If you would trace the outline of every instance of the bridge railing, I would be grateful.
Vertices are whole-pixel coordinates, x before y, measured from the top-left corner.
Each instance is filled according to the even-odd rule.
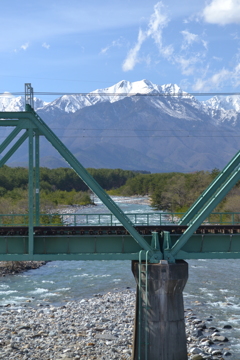
[[[113,214],[109,213],[91,214],[66,213],[60,214],[57,213],[53,214],[40,214],[39,225],[61,225],[84,226],[92,226],[90,225],[98,226],[116,226],[121,224],[118,220]],[[134,225],[154,225],[165,224],[174,222],[174,218],[173,214],[157,213],[128,213],[126,214]],[[28,214],[0,214],[0,226],[9,226],[28,225]],[[36,224],[36,219],[34,219],[34,224]]]
[[[34,219],[34,225],[55,226],[62,226],[66,225],[79,226],[116,226],[121,225],[114,215],[110,213],[102,213],[98,214],[64,213],[62,214],[57,213],[53,214],[40,214],[39,223]],[[153,212],[151,213],[126,213],[126,214],[135,226],[146,225],[144,226],[153,225],[157,225],[178,224],[179,221],[184,214],[185,213],[157,212]],[[240,212],[230,213],[213,212],[204,222],[204,224],[229,225],[240,224]],[[0,226],[17,226],[28,225],[28,214],[0,214]]]

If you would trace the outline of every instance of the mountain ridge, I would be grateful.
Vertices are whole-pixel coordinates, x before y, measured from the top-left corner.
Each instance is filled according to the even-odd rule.
[[[200,102],[192,95],[185,92],[176,84],[156,85],[147,80],[143,80],[133,83],[123,80],[109,88],[99,89],[86,95],[64,95],[50,103],[41,103],[35,98],[35,104],[40,106],[36,111],[85,167],[106,167],[136,170],[140,168],[152,172],[164,172],[174,171],[189,172],[223,167],[239,149],[237,134],[240,122],[240,113],[233,108],[225,110],[216,98],[211,102],[219,104],[216,108],[209,106],[209,102]],[[41,164],[51,164],[54,168],[54,158],[57,164],[61,163],[59,154],[42,138],[41,147]],[[25,144],[11,160],[12,164],[22,163],[26,162],[27,149]],[[18,99],[18,105],[23,104]]]
[[[224,111],[224,115],[223,117],[225,120],[228,111],[231,111],[231,118],[234,110],[238,114],[240,111],[240,95],[222,96],[215,96],[205,101],[198,101],[194,96],[183,90],[176,84],[170,84],[157,85],[148,80],[144,79],[143,80],[132,82],[126,80],[122,80],[115,84],[109,87],[95,90],[86,94],[72,94],[64,95],[50,102],[45,102],[38,98],[34,97],[34,107],[36,111],[41,110],[49,112],[55,111],[57,109],[68,113],[75,112],[87,106],[91,106],[101,102],[114,102],[129,96],[144,95],[151,95],[155,100],[159,97],[157,95],[166,97],[168,96],[177,97],[181,99],[189,99],[193,101],[196,107],[201,108],[210,115],[213,111],[216,116],[216,111]],[[10,93],[6,92],[0,95],[0,111],[24,111],[24,97],[15,97]]]

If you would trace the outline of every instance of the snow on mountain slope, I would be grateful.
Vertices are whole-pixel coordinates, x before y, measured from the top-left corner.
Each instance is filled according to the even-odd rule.
[[[240,115],[240,95],[230,95],[228,96],[215,96],[206,101],[202,101],[202,108],[204,112],[211,116],[216,125],[224,124],[229,125],[235,127],[239,123]]]
[[[176,95],[176,97],[192,99],[194,98],[182,90],[179,86],[175,84],[159,85],[154,84],[148,80],[144,80],[133,82],[123,80],[110,87],[96,90],[87,94],[71,95],[65,95],[59,98],[45,106],[44,110],[48,111],[52,111],[56,108],[69,113],[73,113],[87,106],[94,105],[101,102],[110,102],[112,103],[120,100],[128,96],[133,96],[139,94],[147,94],[152,95],[154,101],[159,97],[165,95],[167,96],[172,95]]]
[[[25,101],[24,97],[18,96],[20,97],[16,97],[11,94],[12,93],[6,92],[2,94],[0,94],[0,111],[24,111],[25,107]],[[43,107],[47,105],[47,103],[42,101],[42,100],[35,97],[34,100],[34,106],[36,110]]]
[[[238,95],[231,95],[227,96],[215,96],[206,101],[201,102],[206,106],[212,108],[216,110],[222,110],[220,109],[229,110],[235,110],[236,112],[240,112],[240,96]]]
[[[174,84],[157,85],[148,80],[144,79],[139,81],[132,82],[123,80],[109,87],[95,90],[87,94],[82,94],[64,95],[47,104],[40,99],[34,98],[34,106],[35,110],[40,110],[48,114],[67,113],[74,113],[79,110],[99,103],[107,102],[114,103],[126,97],[141,95],[149,95],[144,99],[148,102],[155,108],[169,115],[190,120],[194,120],[206,114],[212,118],[213,122],[217,125],[224,123],[234,126],[238,123],[240,108],[240,96],[236,95],[228,96],[215,96],[209,100],[200,102],[193,96],[182,90],[178,85]],[[20,111],[24,110],[24,97],[15,97],[9,93],[0,94],[0,111]]]
[[[151,100],[152,104],[159,108],[163,105],[161,101],[162,96],[167,99],[168,97],[168,103],[171,108],[171,103],[172,99],[186,99],[191,100],[196,103],[196,99],[192,96],[182,90],[178,85],[174,84],[157,85],[148,80],[144,80],[133,82],[123,80],[108,88],[98,89],[87,94],[64,95],[47,104],[40,99],[34,98],[34,106],[35,110],[43,110],[47,112],[58,110],[69,113],[73,113],[87,106],[91,106],[101,102],[108,102],[112,103],[129,96],[134,96],[138,94],[144,95],[145,94],[151,95]],[[15,97],[9,93],[4,93],[0,95],[0,111],[24,111],[24,97]],[[175,106],[171,109],[174,110]]]

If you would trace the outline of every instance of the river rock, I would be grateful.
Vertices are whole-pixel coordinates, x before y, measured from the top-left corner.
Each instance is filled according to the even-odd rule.
[[[193,360],[201,360],[205,358],[201,355],[199,354],[198,354],[194,355],[190,358]]]
[[[224,336],[218,335],[213,335],[212,337],[213,341],[222,342],[227,342],[228,340],[228,338]]]
[[[97,295],[90,299],[82,299],[85,301],[71,301],[62,306],[57,306],[41,303],[41,308],[35,307],[31,303],[26,307],[19,308],[9,307],[0,308],[1,313],[0,320],[1,331],[0,336],[0,360],[74,360],[79,359],[94,360],[130,360],[132,356],[132,351],[135,305],[135,291],[128,289],[123,291]],[[219,359],[218,355],[213,355],[211,345],[214,339],[211,335],[213,330],[201,330],[195,327],[204,322],[197,318],[189,308],[186,318],[186,329],[188,353],[191,360],[211,359],[215,357]],[[220,342],[216,341],[214,345],[214,351],[220,351]],[[221,341],[225,341],[215,331],[215,335]],[[196,332],[204,334],[196,338]],[[194,319],[198,321],[193,324]]]
[[[232,329],[232,326],[228,324],[227,324],[223,326],[223,329]]]

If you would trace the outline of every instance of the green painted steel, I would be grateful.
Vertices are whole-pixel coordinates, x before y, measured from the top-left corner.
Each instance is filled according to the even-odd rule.
[[[204,220],[214,209],[218,205],[237,182],[240,178],[240,172],[238,167],[229,178],[225,182],[211,199],[202,209],[196,216],[190,225],[176,243],[170,250],[166,250],[165,253],[166,259],[170,261],[174,261],[178,252],[179,252],[198,228]]]
[[[8,136],[3,142],[0,146],[0,154],[1,154],[19,133],[22,129],[20,126],[17,126]],[[0,126],[2,126],[2,121],[0,121]]]
[[[33,253],[33,235],[34,229],[33,231],[34,221],[34,191],[33,186],[34,188],[34,183],[33,178],[34,180],[33,169],[34,164],[33,155],[34,157],[33,150],[33,130],[31,127],[29,130],[28,128],[29,142],[29,160],[28,177],[29,175],[28,182],[28,210],[29,208],[28,215],[28,234],[29,232],[28,252],[31,256]]]
[[[0,162],[1,167],[28,137],[29,148],[29,214],[8,214],[0,215],[0,226],[7,226],[28,225],[28,235],[0,236],[0,260],[33,260],[100,259],[125,259],[138,260],[140,252],[143,260],[147,257],[150,262],[157,262],[163,258],[173,263],[175,259],[208,258],[240,258],[240,234],[196,234],[197,229],[203,222],[211,224],[240,224],[240,217],[238,213],[211,213],[216,206],[240,178],[240,173],[237,167],[240,159],[239,151],[217,178],[199,198],[186,214],[174,213],[125,214],[106,193],[36,113],[30,105],[26,104],[26,112],[0,112],[0,118],[6,120],[0,120],[0,126],[11,126],[16,127],[0,146],[0,154],[4,151],[18,135],[22,129],[24,133],[4,156]],[[40,198],[39,193],[39,135],[44,135],[87,185],[103,202],[112,213],[108,214],[40,214],[39,209]],[[55,236],[41,235],[34,234],[34,225],[52,225],[95,225],[114,226],[123,225],[129,235],[80,235],[71,235],[61,234]],[[134,226],[155,224],[164,225],[172,223],[178,225],[189,224],[184,234],[171,234],[165,231],[161,233],[157,232],[145,236],[140,234]],[[32,89],[29,88],[29,102],[33,94]]]
[[[34,101],[33,86],[32,88],[31,83],[25,83],[25,104],[29,104],[33,109],[34,106]]]
[[[149,252],[152,262],[158,262],[162,256],[160,252],[153,249],[136,230],[130,220],[99,185],[95,180],[78,161],[58,138],[36,113],[29,104],[26,104],[26,112],[0,112],[0,118],[5,119],[11,119],[10,122],[17,119],[20,121],[19,127],[28,129],[29,135],[29,158],[32,158],[33,154],[32,145],[33,129],[46,137],[49,141],[63,157],[87,185],[103,202],[136,241],[143,249]],[[31,194],[34,188],[29,188],[29,237],[32,238],[33,215],[34,211],[33,204],[33,197]],[[29,180],[33,181],[33,161],[29,159]],[[14,138],[15,134],[13,132],[10,138]],[[31,248],[30,243],[28,248]]]
[[[0,161],[0,167],[4,165],[15,152],[24,142],[28,137],[28,132],[26,131],[16,142],[8,152],[4,155]]]
[[[38,225],[40,224],[40,150],[39,135],[36,131],[35,133],[35,212],[36,216],[35,221],[36,219],[35,224]]]
[[[117,226],[122,224],[112,213],[91,214],[79,213],[48,213],[39,213],[39,220],[36,213],[36,217],[34,217],[34,225],[55,226],[59,225],[88,226],[94,225],[95,226]],[[154,212],[150,213],[125,213],[125,216],[127,216],[135,226],[142,225],[148,226],[153,225],[165,225],[172,224],[179,225],[178,221],[179,213],[157,213]],[[206,217],[202,224],[214,225],[236,225],[240,224],[240,212],[214,212]],[[0,226],[17,226],[26,225],[29,217],[25,214],[0,214]]]
[[[16,236],[0,236],[0,261],[15,260],[33,260],[37,258],[44,260],[81,260],[85,259],[100,260],[116,260],[120,259],[124,260],[138,260],[139,252],[142,250],[139,244],[129,235],[97,235],[93,236],[89,235],[58,235],[54,236],[44,235],[38,236],[34,234],[33,251],[32,255],[29,252],[29,239],[27,235],[23,236],[18,235]],[[151,235],[144,236],[145,241],[149,244],[151,243]]]
[[[80,177],[87,185],[100,199],[122,224],[140,246],[145,250],[149,250],[153,261],[158,261],[159,259],[158,254],[153,254],[152,248],[146,242],[143,238],[135,229],[133,225],[123,212],[101,187],[65,146],[51,130],[43,121],[33,110],[29,105],[26,105],[26,109],[29,117],[33,123],[56,149],[75,171]]]
[[[121,223],[113,214],[109,213],[96,214],[74,213],[52,213],[50,214],[40,213],[39,225],[60,225],[64,224],[77,226],[75,225],[88,226],[92,225],[107,226],[112,226],[121,225]],[[174,223],[178,223],[171,220],[176,214],[174,213],[170,214],[158,213],[152,212],[154,213],[125,213],[125,217],[126,215],[134,225],[163,225]],[[0,214],[0,223],[2,226],[7,225],[17,226],[18,225],[27,224],[24,220],[27,214]],[[38,225],[37,220],[34,223],[34,225]],[[239,220],[240,218],[240,212],[239,214]],[[218,220],[214,221],[218,223]]]
[[[232,159],[206,189],[193,204],[182,218],[179,223],[179,224],[183,225],[187,225],[194,217],[199,211],[208,201],[214,194],[217,190],[226,180],[236,168],[240,163],[240,151],[237,152],[237,153]]]
[[[101,235],[46,235],[33,235],[33,253],[29,254],[29,239],[28,235],[16,235],[0,236],[0,261],[49,260],[139,260],[139,253],[143,262],[146,260],[147,253],[141,247],[130,235],[109,235],[105,234]],[[209,233],[207,234],[193,234],[189,240],[176,255],[175,259],[240,259],[240,233],[219,234]],[[181,234],[170,234],[168,242],[171,246],[175,245],[181,236]],[[157,238],[153,235],[144,235],[144,239],[150,246]],[[160,247],[166,247],[166,239],[164,234],[158,234]]]
[[[7,127],[14,127],[19,126],[20,122],[19,120],[4,120],[0,119],[0,126]],[[1,151],[0,149],[0,154],[1,152]],[[1,149],[1,145],[0,148]]]
[[[147,251],[144,259],[142,252],[140,250],[139,255],[138,279],[137,288],[138,289],[137,296],[138,296],[137,301],[136,311],[138,311],[138,360],[141,360],[141,352],[142,354],[141,348],[143,344],[142,341],[142,329],[144,328],[145,331],[144,336],[144,340],[145,344],[144,345],[145,349],[144,360],[148,360],[148,347],[149,349],[148,340],[148,319],[146,314],[144,327],[143,325],[143,310],[149,308],[148,299],[148,255]],[[142,264],[142,260],[145,260],[145,261]]]

